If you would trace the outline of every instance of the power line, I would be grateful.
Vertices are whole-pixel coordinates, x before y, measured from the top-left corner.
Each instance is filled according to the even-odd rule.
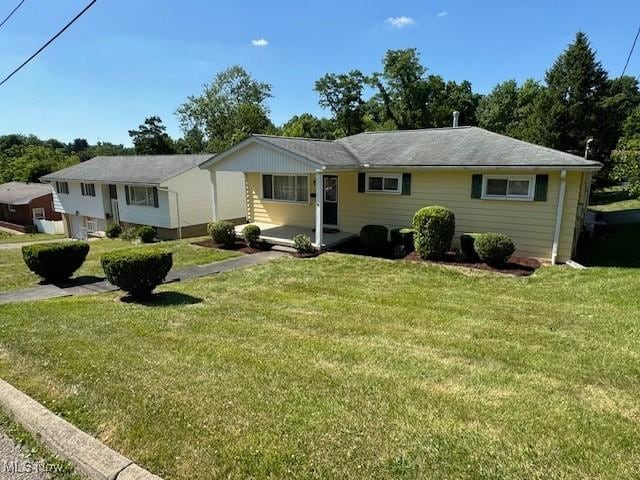
[[[65,31],[77,20],[91,7],[95,4],[97,0],[92,0],[87,6],[70,21],[57,33],[33,54],[12,72],[0,82],[0,87],[25,66],[47,47],[55,40]]]
[[[0,24],[0,27],[2,27],[12,16],[22,5],[25,1],[26,0],[21,0],[18,4],[9,14]]]
[[[640,35],[640,27],[639,27],[634,39],[632,46],[629,53],[624,67],[622,73],[623,77],[625,73],[631,57],[637,42],[638,38]]]

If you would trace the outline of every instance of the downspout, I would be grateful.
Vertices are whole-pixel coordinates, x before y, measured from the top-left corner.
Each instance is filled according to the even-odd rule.
[[[170,190],[166,187],[157,187],[159,191],[163,191],[172,194],[174,194],[176,199],[176,208],[178,228],[178,239],[182,241],[182,229],[180,215],[179,199],[179,195],[178,192]]]
[[[560,180],[561,180],[558,198],[555,227],[552,250],[551,262],[554,266],[557,262],[558,250],[561,231],[562,223],[562,218],[564,211],[564,207],[566,188],[566,181],[567,171],[562,169]]]

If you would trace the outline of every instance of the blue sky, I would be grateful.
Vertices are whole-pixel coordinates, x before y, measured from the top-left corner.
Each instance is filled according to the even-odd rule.
[[[189,95],[198,94],[215,73],[236,63],[246,67],[256,78],[273,84],[273,96],[269,103],[273,121],[280,125],[294,114],[306,112],[322,114],[313,87],[314,81],[327,72],[342,72],[356,67],[367,73],[378,69],[386,49],[417,47],[425,66],[446,79],[471,81],[475,90],[486,94],[497,82],[508,79],[542,78],[545,70],[572,39],[578,28],[587,32],[605,67],[614,75],[620,74],[640,19],[640,1],[600,1],[591,0],[483,1],[476,0],[310,1],[99,0],[94,7],[34,61],[0,88],[0,133],[32,133],[44,138],[53,137],[68,141],[76,137],[129,144],[127,130],[138,126],[146,116],[161,115],[172,137],[181,134],[174,111]],[[86,5],[88,0],[27,0],[22,7],[0,30],[0,75],[5,76]],[[640,76],[640,44],[628,67],[628,74]],[[0,17],[4,18],[19,0],[0,0]]]

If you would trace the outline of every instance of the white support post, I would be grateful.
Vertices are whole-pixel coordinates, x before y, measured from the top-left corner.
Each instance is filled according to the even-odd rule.
[[[564,211],[564,207],[566,187],[566,178],[567,174],[566,170],[561,171],[560,186],[558,197],[555,226],[552,250],[552,264],[555,265],[557,261],[558,252],[562,223],[562,218]]]
[[[217,184],[217,177],[216,170],[210,170],[210,177],[212,208],[212,220],[217,222],[218,218],[218,214],[217,189],[218,189]]]
[[[316,173],[315,178],[316,187],[315,190],[316,195],[315,222],[315,247],[320,250],[322,248],[323,240],[323,199],[324,195],[323,178],[323,173]]]

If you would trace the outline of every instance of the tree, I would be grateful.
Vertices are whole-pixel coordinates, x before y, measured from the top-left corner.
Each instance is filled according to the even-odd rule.
[[[254,79],[246,70],[239,66],[235,66],[218,73],[210,84],[205,85],[202,94],[198,96],[191,96],[176,111],[185,134],[195,128],[204,135],[204,141],[209,152],[220,152],[253,133],[275,133],[275,128],[268,117],[269,111],[266,102],[271,96],[271,85]]]
[[[614,177],[618,180],[625,180],[629,181],[629,193],[635,197],[640,197],[640,137],[632,137],[627,139],[622,139],[617,149],[613,152],[612,157],[613,165],[612,172]]]
[[[204,153],[206,150],[204,135],[197,127],[193,127],[184,133],[183,138],[176,140],[175,145],[177,153],[191,154]]]
[[[634,137],[640,137],[640,105],[631,112],[625,120],[623,124],[623,136],[627,138]]]
[[[142,155],[149,155],[168,154],[175,153],[175,149],[172,138],[166,132],[166,127],[162,124],[162,120],[157,116],[146,117],[143,123],[139,126],[137,130],[129,130],[128,133],[132,139],[136,153]]]
[[[30,145],[27,144],[19,146],[13,146],[11,156],[4,156],[0,164],[0,179],[3,183],[10,181],[38,182],[40,177],[51,172],[64,168],[79,162],[78,157],[74,154],[69,154],[62,148],[55,148],[45,145]]]
[[[493,90],[480,101],[478,109],[478,114],[479,126],[494,132],[502,134],[507,134],[517,120],[517,115],[520,90],[515,80],[508,80],[495,86]]]
[[[353,70],[345,74],[327,74],[315,82],[314,90],[320,95],[319,105],[328,108],[333,114],[336,122],[343,135],[352,135],[364,131],[363,119],[364,107],[363,93],[365,86],[365,76],[358,70]]]
[[[300,115],[295,115],[281,127],[281,134],[285,136],[298,137],[315,138],[328,139],[332,140],[336,138],[337,125],[332,119],[322,118],[318,118],[308,113],[304,113]]]

